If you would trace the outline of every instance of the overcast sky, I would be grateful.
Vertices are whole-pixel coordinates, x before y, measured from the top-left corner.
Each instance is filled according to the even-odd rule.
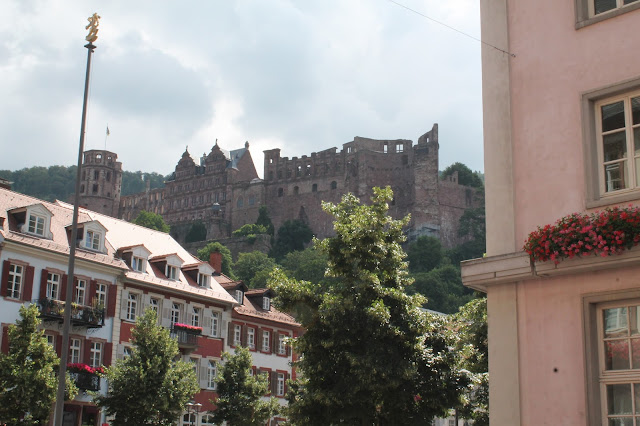
[[[417,139],[439,122],[440,170],[458,160],[474,170],[483,170],[480,56],[480,43],[385,0],[204,0],[200,1],[4,0],[0,2],[0,169],[15,170],[30,166],[76,165],[87,52],[84,46],[86,18],[96,11],[102,17],[93,61],[85,149],[103,149],[107,123],[111,132],[105,147],[117,153],[125,170],[170,173],[187,146],[194,159],[210,151],[217,138],[222,149],[237,149],[249,141],[251,154],[262,177],[263,149],[281,148],[283,156],[298,156],[340,145],[358,136],[380,139]],[[414,10],[474,36],[479,37],[479,0],[396,0]]]

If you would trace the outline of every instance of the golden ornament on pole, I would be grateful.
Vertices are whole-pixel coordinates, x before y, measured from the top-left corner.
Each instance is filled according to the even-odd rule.
[[[90,17],[86,19],[90,22],[84,29],[89,29],[89,33],[86,37],[86,41],[92,43],[96,41],[98,37],[97,36],[99,30],[98,29],[100,17],[96,12]]]

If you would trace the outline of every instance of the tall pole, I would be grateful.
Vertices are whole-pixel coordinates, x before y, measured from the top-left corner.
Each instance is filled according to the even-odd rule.
[[[93,52],[96,47],[93,43],[97,38],[98,26],[100,17],[94,13],[88,20],[90,24],[85,27],[90,30],[89,35],[85,38],[89,43],[83,46],[88,49],[85,82],[80,137],[77,166],[72,227],[68,268],[68,278],[65,302],[61,356],[58,377],[58,386],[56,400],[54,426],[62,426],[64,413],[65,383],[66,374],[69,351],[69,335],[71,319],[71,308],[73,291],[76,245],[78,230],[78,218],[80,191],[81,171],[83,157],[87,104],[90,77],[91,61]]]

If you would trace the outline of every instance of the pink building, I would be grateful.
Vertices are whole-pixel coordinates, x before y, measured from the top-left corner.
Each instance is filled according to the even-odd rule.
[[[482,49],[487,224],[487,257],[463,263],[462,273],[465,284],[488,294],[490,393],[491,425],[640,425],[640,366],[630,361],[637,357],[633,350],[640,318],[640,248],[604,258],[592,256],[553,262],[532,262],[522,248],[529,232],[569,214],[599,211],[610,206],[640,205],[640,56],[634,54],[640,26],[640,0],[583,0],[565,1],[481,0],[482,41],[516,55],[512,56],[485,44]],[[613,335],[626,350],[626,362],[612,363],[611,343]]]

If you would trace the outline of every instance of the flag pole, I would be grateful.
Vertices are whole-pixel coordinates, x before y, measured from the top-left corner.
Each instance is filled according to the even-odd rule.
[[[106,151],[107,139],[110,135],[110,132],[109,127],[107,122],[106,130],[104,146],[104,150]]]

